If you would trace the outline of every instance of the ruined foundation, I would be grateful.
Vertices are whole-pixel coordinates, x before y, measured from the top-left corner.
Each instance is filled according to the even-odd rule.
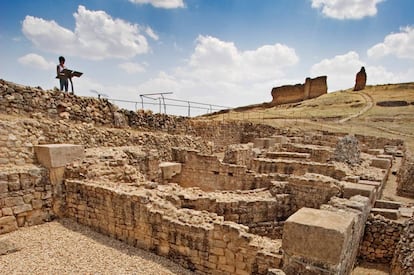
[[[20,115],[20,120],[0,120],[2,150],[0,180],[0,234],[63,217],[67,217],[111,237],[169,258],[190,270],[203,274],[350,274],[358,257],[372,261],[389,263],[402,274],[411,268],[406,264],[410,256],[406,236],[411,236],[412,222],[400,222],[403,206],[380,200],[383,187],[397,158],[404,156],[403,141],[364,136],[351,137],[354,148],[352,157],[338,158],[342,142],[350,139],[339,134],[323,132],[307,133],[290,133],[284,130],[248,123],[199,121],[165,116],[153,116],[143,113],[132,114],[96,99],[84,99],[57,92],[48,92],[16,86],[3,82],[1,86],[1,110]],[[95,110],[85,114],[75,113],[79,104]],[[390,244],[386,249],[376,243],[377,239]],[[37,112],[34,119],[27,116],[33,109]]]

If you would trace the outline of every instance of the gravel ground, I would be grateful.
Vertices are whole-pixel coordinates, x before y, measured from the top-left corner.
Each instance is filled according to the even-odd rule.
[[[128,245],[91,230],[70,220],[63,219],[37,226],[22,228],[16,231],[0,236],[0,274],[127,274],[172,274],[189,275],[193,273],[162,257]]]

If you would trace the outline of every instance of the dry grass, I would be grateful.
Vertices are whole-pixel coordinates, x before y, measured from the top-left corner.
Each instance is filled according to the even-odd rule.
[[[360,92],[354,92],[350,90],[340,91],[327,94],[314,99],[304,101],[299,103],[282,105],[270,108],[257,108],[236,112],[232,111],[228,113],[216,115],[207,119],[226,120],[247,120],[255,122],[268,124],[275,127],[297,129],[306,131],[309,130],[323,130],[346,133],[353,133],[383,137],[404,139],[409,148],[414,152],[414,82],[412,83],[393,84],[370,86]],[[397,107],[385,107],[379,106],[375,103],[383,101],[406,101],[409,105]],[[357,116],[342,123],[338,121],[357,115]]]

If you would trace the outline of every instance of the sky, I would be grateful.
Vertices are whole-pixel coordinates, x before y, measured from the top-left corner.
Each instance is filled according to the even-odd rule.
[[[59,56],[65,56],[67,68],[83,72],[82,76],[73,80],[76,95],[97,97],[96,91],[112,99],[137,102],[133,103],[112,101],[121,107],[133,109],[142,107],[140,94],[165,93],[166,102],[184,107],[168,107],[167,113],[188,114],[188,104],[193,108],[193,115],[217,108],[207,105],[198,105],[192,102],[234,107],[272,101],[271,92],[273,87],[303,83],[306,77],[328,76],[328,93],[353,87],[356,74],[363,65],[367,72],[367,85],[409,82],[414,82],[414,0],[406,0],[86,0],[82,1],[72,0],[0,0],[0,8],[3,12],[0,18],[0,78],[20,84],[51,89],[60,85],[55,77]],[[159,94],[144,99],[144,109],[159,111]],[[191,102],[172,101],[168,99],[182,100]]]

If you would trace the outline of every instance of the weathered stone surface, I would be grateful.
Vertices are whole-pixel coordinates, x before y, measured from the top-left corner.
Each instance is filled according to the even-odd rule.
[[[361,156],[360,158],[361,151],[359,147],[359,143],[355,136],[349,135],[340,139],[337,144],[335,150],[333,157],[335,161],[341,162],[352,165],[359,164],[361,161]]]
[[[273,99],[272,104],[276,105],[290,103],[299,102],[306,99],[315,98],[319,96],[327,93],[327,76],[321,76],[313,79],[307,77],[304,84],[288,85],[272,88],[271,94]]]
[[[49,144],[47,145],[39,145],[34,148],[38,159],[40,163],[44,166],[48,168],[52,168],[63,167],[67,164],[75,160],[76,159],[80,159],[84,158],[84,148],[82,145],[64,144]]]
[[[283,239],[282,243],[284,251],[289,255],[302,257],[310,260],[322,262],[334,265],[339,265],[344,257],[344,247],[351,233],[354,216],[349,213],[336,213],[330,211],[306,208],[302,208],[286,220],[284,227]]]
[[[181,173],[181,163],[169,162],[163,162],[159,164],[160,170],[161,168],[162,179],[164,180],[168,180],[174,178],[172,177],[180,173]]]
[[[14,231],[15,230],[18,228],[16,218],[13,216],[6,216],[0,218],[0,234],[2,234]]]
[[[367,75],[364,67],[361,67],[361,70],[356,74],[355,85],[353,90],[355,91],[359,91],[365,89],[367,79]]]

